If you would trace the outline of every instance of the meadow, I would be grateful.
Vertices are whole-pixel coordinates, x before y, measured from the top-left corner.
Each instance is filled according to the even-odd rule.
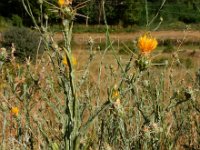
[[[4,48],[2,47],[0,51],[0,67],[1,71],[0,78],[0,118],[1,122],[0,127],[0,149],[45,149],[57,150],[61,149],[72,150],[113,150],[158,149],[162,150],[185,149],[200,149],[200,100],[200,62],[199,32],[187,28],[182,31],[178,31],[152,32],[145,30],[135,33],[120,33],[110,34],[109,28],[107,24],[105,26],[105,33],[73,33],[73,20],[75,13],[70,5],[72,1],[65,1],[69,3],[61,3],[64,1],[59,1],[59,6],[52,7],[62,20],[62,32],[52,32],[48,27],[48,18],[41,13],[44,23],[37,24],[27,1],[22,0],[25,8],[35,24],[35,29],[40,36],[38,44],[34,51],[35,57],[26,57],[19,52],[16,43]],[[44,46],[45,50],[39,54],[39,49]],[[29,54],[34,53],[31,50]]]

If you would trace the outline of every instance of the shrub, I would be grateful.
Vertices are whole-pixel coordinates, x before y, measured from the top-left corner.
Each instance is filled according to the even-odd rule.
[[[185,29],[186,28],[186,24],[184,22],[178,21],[174,21],[176,22],[171,23],[167,26],[169,26],[169,28],[181,30],[181,29]]]
[[[173,41],[169,39],[165,40],[163,44],[165,47],[163,50],[164,53],[170,53],[174,51]]]
[[[20,16],[16,15],[12,15],[12,22],[13,26],[22,27],[23,25],[22,18]]]
[[[194,66],[192,59],[190,58],[186,58],[184,62],[184,64],[187,69],[192,68],[193,68],[193,64]]]
[[[7,27],[11,26],[11,20],[9,20],[7,19],[2,16],[0,16],[0,27]]]
[[[35,60],[37,52],[37,48],[38,50],[38,53],[42,53],[44,50],[44,45],[45,44],[41,43],[39,50],[38,47],[40,41],[40,37],[39,33],[36,32],[24,27],[21,28],[17,27],[13,27],[8,30],[4,32],[3,33],[3,46],[9,48],[10,48],[12,43],[14,43],[16,49],[15,56],[21,61],[23,61],[30,56],[31,60]]]

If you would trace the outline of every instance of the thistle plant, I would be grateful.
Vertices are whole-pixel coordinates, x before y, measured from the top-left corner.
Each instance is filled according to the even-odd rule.
[[[103,3],[103,13],[106,26],[106,31],[105,38],[106,46],[104,50],[99,52],[94,50],[94,39],[88,39],[88,51],[84,51],[83,55],[79,59],[72,49],[73,26],[77,10],[81,5],[72,8],[72,0],[58,0],[55,5],[44,0],[39,1],[41,11],[40,18],[41,22],[37,24],[37,20],[33,15],[29,0],[22,0],[25,9],[32,19],[35,26],[35,30],[40,33],[41,37],[38,46],[38,50],[42,41],[46,46],[46,50],[42,55],[38,55],[36,62],[31,62],[31,58],[27,58],[24,64],[18,63],[14,56],[15,47],[13,45],[10,61],[6,63],[8,54],[1,51],[1,91],[0,97],[2,101],[0,106],[2,122],[2,133],[0,137],[2,149],[51,149],[56,150],[61,149],[72,150],[97,149],[101,150],[106,149],[126,150],[135,149],[179,149],[183,148],[198,149],[200,136],[199,115],[200,106],[198,101],[199,97],[199,73],[188,73],[179,60],[178,50],[175,58],[173,55],[167,66],[155,66],[153,60],[158,52],[157,47],[159,44],[158,39],[154,38],[149,31],[138,38],[135,46],[139,53],[134,53],[128,49],[129,55],[119,55],[114,45],[115,41],[110,40],[109,30],[106,19],[106,14]],[[62,41],[63,45],[60,46],[54,36],[54,32],[50,30],[48,17],[44,11],[43,5],[45,3],[51,6],[51,12],[56,14],[61,21],[62,28],[61,32],[63,36]],[[87,62],[81,62],[82,57],[88,57]],[[177,73],[177,68],[182,71],[181,75]],[[179,62],[178,67],[174,62]]]
[[[47,44],[47,48],[51,49],[56,57],[56,61],[50,53],[50,58],[58,77],[57,79],[61,89],[64,95],[63,97],[65,102],[64,109],[63,107],[61,113],[62,114],[58,113],[58,117],[62,127],[61,138],[60,144],[57,143],[49,143],[50,138],[47,140],[50,145],[52,144],[52,147],[57,147],[66,149],[70,150],[74,149],[75,150],[80,148],[80,142],[81,138],[87,130],[89,126],[92,122],[96,116],[97,116],[109,105],[109,101],[106,102],[89,117],[85,124],[82,124],[81,119],[80,103],[77,94],[77,85],[75,77],[75,66],[77,62],[75,58],[72,54],[71,45],[72,34],[73,22],[76,12],[71,6],[72,1],[66,1],[58,0],[59,7],[51,4],[53,7],[53,11],[57,12],[62,21],[63,31],[64,43],[64,47],[58,47],[56,42],[53,39],[53,37],[50,37],[51,41],[49,41],[44,36],[44,39]],[[39,27],[36,23],[34,17],[31,12],[31,7],[30,9],[29,1],[23,1],[24,6],[31,17],[36,26],[41,33],[44,32],[43,36],[44,35],[50,36],[48,31],[41,29],[45,28],[43,26]],[[49,100],[47,93],[43,93],[44,98],[47,99],[47,103],[49,103],[55,110],[55,112],[60,111],[60,110],[55,108],[54,104]],[[50,88],[51,90],[55,90],[52,84]],[[37,124],[39,125],[39,121]]]

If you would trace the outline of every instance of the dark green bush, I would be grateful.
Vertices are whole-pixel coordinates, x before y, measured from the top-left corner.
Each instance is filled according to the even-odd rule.
[[[187,69],[192,68],[193,68],[194,65],[192,59],[190,58],[186,58],[184,62],[184,64]]]
[[[163,50],[164,53],[170,53],[174,51],[174,49],[173,45],[170,45],[166,46]]]
[[[190,69],[194,67],[194,64],[191,58],[181,58],[183,57],[179,58],[179,62],[177,62],[177,66],[183,65],[181,66],[183,66],[187,69]]]
[[[0,26],[1,28],[4,27],[2,28],[11,26],[11,20],[8,19],[3,17],[4,16],[0,16]]]
[[[39,49],[38,51],[38,46],[40,42],[40,34],[27,28],[23,27],[21,28],[17,27],[13,27],[8,30],[4,32],[3,33],[3,46],[7,48],[8,49],[10,49],[11,46],[13,42],[14,43],[16,50],[15,54],[16,58],[18,58],[19,61],[23,61],[30,56],[31,60],[35,60],[37,53],[37,49],[39,54],[43,52],[44,50],[44,46],[43,41],[41,44]]]
[[[13,26],[22,27],[23,25],[22,18],[20,16],[16,15],[12,15],[12,22]]]
[[[163,46],[165,46],[163,50],[164,53],[170,53],[174,51],[174,45],[172,44],[174,44],[172,40],[168,39],[164,41]]]
[[[184,22],[178,21],[176,21],[168,24],[169,28],[174,29],[180,30],[185,29],[186,29],[186,24]]]

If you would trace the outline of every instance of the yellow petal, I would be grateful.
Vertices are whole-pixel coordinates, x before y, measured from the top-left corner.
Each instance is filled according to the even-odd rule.
[[[157,46],[158,43],[156,39],[151,37],[152,36],[147,36],[146,34],[142,36],[141,36],[138,41],[138,48],[140,49],[141,53],[149,53],[153,51]]]
[[[61,7],[65,4],[65,0],[58,0],[59,7],[60,5]]]
[[[11,112],[13,116],[18,116],[19,111],[18,107],[12,107]]]

